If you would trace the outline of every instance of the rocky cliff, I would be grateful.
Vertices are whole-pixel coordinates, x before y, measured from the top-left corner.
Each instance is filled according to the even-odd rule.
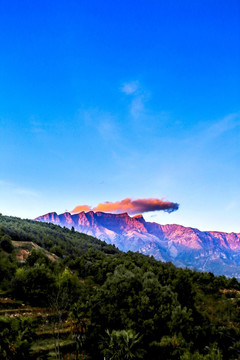
[[[201,271],[210,271],[218,275],[223,274],[240,278],[240,234],[209,231],[204,232],[196,229],[179,225],[161,225],[153,222],[146,222],[141,214],[131,218],[127,213],[119,214],[114,214],[90,211],[72,215],[68,212],[59,215],[54,212],[36,218],[37,221],[49,222],[69,228],[73,227],[78,231],[94,236],[111,244],[115,244],[120,250],[127,251],[138,251],[147,255],[152,255],[157,259],[163,261],[171,261],[176,265],[182,267],[187,267]]]

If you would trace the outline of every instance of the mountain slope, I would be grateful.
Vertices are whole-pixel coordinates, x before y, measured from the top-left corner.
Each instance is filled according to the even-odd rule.
[[[163,261],[171,261],[176,265],[182,267],[187,267],[201,271],[210,271],[216,274],[223,274],[227,276],[234,276],[240,279],[240,234],[217,232],[213,231],[203,232],[193,228],[186,227],[179,225],[162,225],[145,221],[142,215],[131,217],[126,213],[120,214],[114,214],[90,211],[72,215],[67,212],[59,215],[55,212],[49,213],[34,219],[38,221],[52,223],[69,228],[73,227],[78,231],[98,238],[116,246],[121,250],[126,251],[138,251],[144,254],[152,255],[157,259]]]
[[[178,268],[170,263],[164,263],[138,253],[123,253],[114,247],[92,237],[54,224],[21,219],[0,215],[0,328],[7,330],[1,340],[9,358],[20,359],[58,358],[60,353],[52,354],[55,345],[61,351],[61,357],[72,358],[79,348],[79,329],[84,333],[83,356],[93,360],[103,359],[102,346],[109,338],[106,328],[112,336],[117,328],[127,332],[131,329],[140,336],[145,360],[192,358],[207,359],[211,355],[220,358],[234,360],[238,358],[239,348],[240,285],[236,279],[228,279],[224,276],[216,277],[210,273],[204,273]],[[113,217],[103,215],[96,217],[93,213],[92,218],[97,228],[97,220],[101,220],[101,227],[106,222],[113,233],[118,230],[120,234],[128,227],[128,232],[144,233],[146,237],[151,225],[153,231],[163,235],[162,227],[144,223],[144,219],[140,217],[130,219],[126,216]],[[27,261],[19,259],[16,247],[30,252]],[[46,256],[49,251],[59,256],[56,262]],[[135,221],[140,221],[139,229],[135,230]]]
[[[28,247],[32,248],[31,243],[33,243],[61,258],[68,256],[79,256],[89,251],[100,251],[109,254],[119,253],[119,250],[112,246],[91,236],[75,231],[73,232],[58,226],[51,224],[24,219],[20,219],[15,217],[4,216],[0,214],[0,244],[6,235],[16,248],[18,242],[21,247],[21,243],[28,242]]]

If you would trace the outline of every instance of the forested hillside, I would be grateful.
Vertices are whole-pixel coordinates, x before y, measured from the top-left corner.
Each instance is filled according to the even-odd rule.
[[[211,273],[200,273],[186,269],[178,269],[170,263],[163,263],[151,257],[132,252],[124,253],[114,247],[92,237],[59,226],[4,216],[0,216],[0,359],[95,359],[166,359],[194,360],[203,359],[240,359],[240,285],[235,278],[228,279],[224,276],[216,277]],[[19,251],[25,252],[25,257],[19,262]],[[40,246],[36,248],[33,244]]]

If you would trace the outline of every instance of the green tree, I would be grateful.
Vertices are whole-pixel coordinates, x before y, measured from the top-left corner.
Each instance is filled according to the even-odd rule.
[[[50,306],[53,317],[52,326],[52,330],[55,342],[55,353],[56,359],[61,359],[62,357],[60,350],[60,336],[61,330],[63,327],[64,316],[66,318],[68,310],[73,302],[77,300],[80,292],[79,282],[78,278],[67,269],[65,269],[62,273],[58,274],[54,288],[52,292],[49,296],[50,302]]]
[[[152,359],[170,360],[179,360],[180,356],[186,348],[187,344],[185,340],[180,333],[179,335],[167,336],[163,336],[159,342],[158,341],[154,341],[150,343],[150,348],[152,352],[153,356]]]
[[[14,288],[15,296],[21,299],[29,302],[35,305],[45,306],[49,304],[49,294],[52,294],[56,286],[56,279],[54,275],[51,270],[42,264],[36,263],[34,266],[29,268],[27,267],[17,268],[16,275],[14,281]]]
[[[9,235],[6,235],[2,236],[0,243],[0,248],[1,246],[2,250],[8,253],[12,253],[13,249],[14,251],[14,246],[13,246],[11,237]]]
[[[27,318],[17,319],[13,319],[5,317],[0,317],[0,360],[8,360],[31,359],[31,352],[30,350],[32,341],[35,336],[36,323],[31,319]]]
[[[142,359],[144,355],[144,351],[139,346],[140,341],[141,337],[132,330],[113,330],[111,333],[108,329],[106,332],[107,336],[102,343],[103,353],[106,359],[107,360],[113,360]]]
[[[81,355],[83,359],[84,354],[84,347],[86,339],[86,334],[88,329],[89,321],[87,317],[86,319],[86,311],[85,306],[79,303],[79,302],[74,304],[70,313],[69,319],[71,327],[71,331],[72,337],[75,342],[76,348],[76,359],[78,359],[80,355]]]
[[[189,352],[184,353],[180,358],[180,360],[221,360],[223,359],[222,355],[220,351],[217,347],[215,343],[214,345],[209,348],[204,349],[207,351],[209,351],[208,354],[204,355],[199,353],[200,352],[195,352],[192,354]]]
[[[0,288],[4,290],[8,290],[9,291],[11,286],[11,282],[14,277],[17,267],[17,265],[16,261],[12,255],[12,254],[9,256],[4,256],[0,251]]]
[[[178,293],[178,300],[182,306],[183,307],[192,308],[190,309],[194,308],[194,302],[195,304],[194,296],[195,298],[195,293],[193,290],[191,279],[187,271],[187,270],[178,269],[177,276],[172,283],[174,292]]]

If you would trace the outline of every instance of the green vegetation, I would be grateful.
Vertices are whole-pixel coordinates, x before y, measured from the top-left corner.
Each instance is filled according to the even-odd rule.
[[[198,360],[227,359],[231,360],[240,358],[240,285],[236,279],[228,279],[224,276],[215,277],[212,273],[203,273],[177,268],[170,263],[164,263],[138,253],[123,253],[114,247],[92,237],[58,226],[10,217],[0,216],[0,359],[92,359],[97,360],[104,359]]]

